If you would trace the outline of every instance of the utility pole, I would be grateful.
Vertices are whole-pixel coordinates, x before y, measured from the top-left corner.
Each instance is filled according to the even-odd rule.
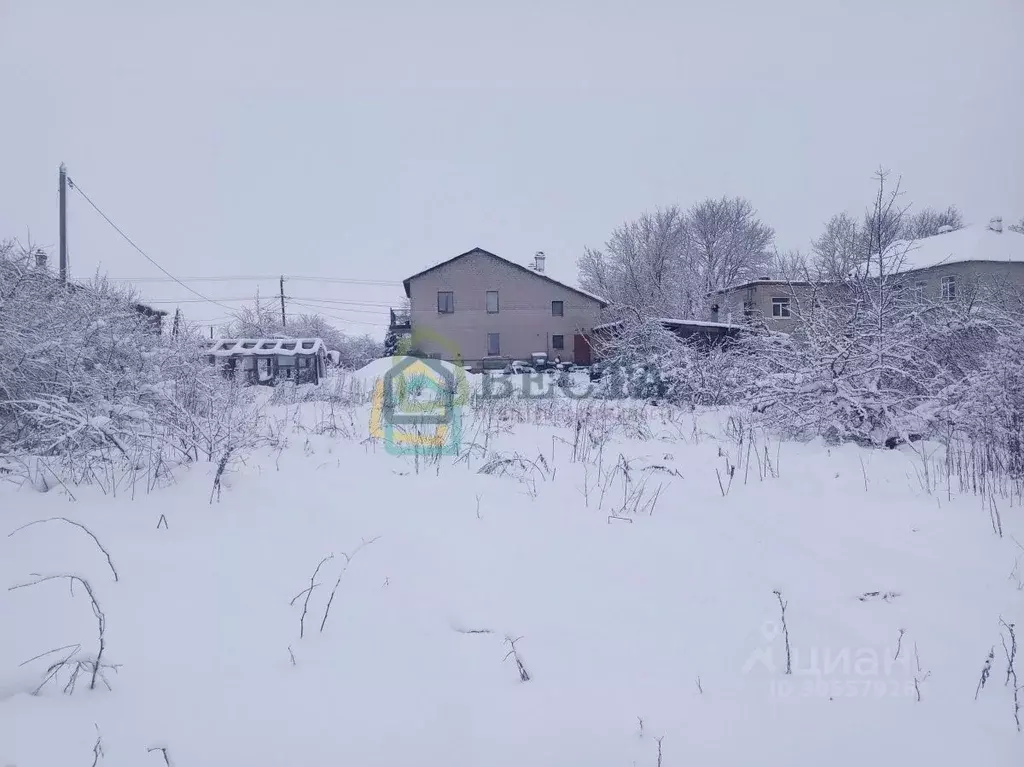
[[[280,299],[281,315],[282,327],[286,327],[286,314],[285,305],[284,282],[284,278],[283,274],[280,278]]]
[[[68,267],[67,252],[66,206],[67,173],[65,164],[61,163],[59,170],[59,278],[62,283],[67,283],[67,271]]]

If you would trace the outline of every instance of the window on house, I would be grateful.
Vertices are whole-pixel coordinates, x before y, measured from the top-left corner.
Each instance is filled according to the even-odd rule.
[[[486,309],[487,313],[499,313],[499,291],[486,291]]]
[[[437,295],[438,299],[438,313],[454,313],[454,294],[450,291],[438,291]]]
[[[495,356],[500,354],[500,346],[499,333],[487,333],[487,354],[490,356]]]
[[[772,297],[772,316],[775,318],[787,318],[791,317],[791,312],[790,297]]]
[[[925,299],[927,283],[926,281],[917,281],[913,286],[911,294],[913,299],[916,303],[923,303]]]
[[[946,276],[941,278],[941,295],[943,300],[950,301],[955,300],[957,296],[957,291],[956,276]]]
[[[551,301],[551,308],[552,316],[564,316],[564,301]]]
[[[552,348],[556,350],[564,350],[564,335],[552,335]]]

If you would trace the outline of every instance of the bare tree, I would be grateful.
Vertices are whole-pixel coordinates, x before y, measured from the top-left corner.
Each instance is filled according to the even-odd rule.
[[[262,301],[258,293],[251,305],[243,305],[233,314],[233,318],[228,327],[228,333],[232,336],[250,338],[261,338],[270,337],[280,332],[280,313],[271,303]]]
[[[894,186],[889,184],[890,171],[879,167],[874,176],[877,188],[875,199],[871,207],[865,212],[863,225],[866,248],[866,257],[863,275],[877,273],[883,283],[886,275],[901,266],[906,253],[894,254],[892,248],[902,239],[908,206],[901,204],[902,195],[902,178],[897,178]]]
[[[859,223],[846,212],[834,215],[826,224],[824,231],[812,243],[813,260],[811,266],[815,278],[824,281],[840,281],[846,279],[857,270],[864,260],[863,233]]]
[[[772,273],[780,279],[791,281],[809,280],[817,277],[816,258],[809,259],[807,255],[798,250],[791,250],[783,252],[776,251],[773,257]]]
[[[620,304],[654,316],[674,314],[679,310],[684,289],[685,274],[683,268],[686,245],[686,233],[683,212],[675,205],[644,214],[634,221],[628,221],[615,229],[603,250],[587,248],[577,263],[581,286],[606,298],[614,304]]]
[[[1022,218],[1016,223],[1009,226],[1009,230],[1022,234],[1024,234],[1024,217],[1020,217]]]
[[[329,350],[337,352],[342,367],[358,368],[384,355],[384,344],[367,334],[350,335],[343,332],[317,312],[290,315],[287,327],[281,325],[279,309],[269,302],[264,302],[257,296],[252,305],[242,306],[234,315],[227,329],[228,333],[233,337],[256,338],[280,336],[321,338]]]
[[[760,221],[751,203],[747,199],[723,197],[719,199],[707,199],[693,206],[686,215],[686,231],[688,243],[688,268],[702,296],[745,280],[766,276],[765,272],[770,271],[773,259],[771,248],[774,238],[774,230]]]
[[[964,224],[962,215],[955,205],[950,205],[944,210],[939,211],[929,207],[916,212],[905,217],[901,235],[903,239],[915,240],[936,235],[947,226],[949,230],[957,230],[963,228]]]

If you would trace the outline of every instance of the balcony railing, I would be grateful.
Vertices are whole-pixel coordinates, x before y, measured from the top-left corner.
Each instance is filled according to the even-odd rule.
[[[390,328],[393,330],[406,330],[411,329],[411,324],[410,311],[407,309],[399,309],[397,310],[392,308],[390,311]]]

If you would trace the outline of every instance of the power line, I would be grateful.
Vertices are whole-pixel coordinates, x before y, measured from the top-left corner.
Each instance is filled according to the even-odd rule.
[[[360,301],[345,299],[336,299],[305,296],[290,296],[293,300],[308,301],[312,301],[326,304],[330,304],[376,307],[380,307],[389,308],[394,306],[395,302]]]
[[[169,278],[200,298],[207,302],[215,304],[231,311],[231,307],[225,305],[207,298],[203,295],[175,277],[147,254],[99,208],[77,184],[68,178],[68,185],[74,190],[117,232],[141,255]]]
[[[178,278],[154,277],[106,277],[110,280],[120,282],[175,282],[179,284],[190,282],[262,281],[277,281],[281,275],[228,275],[226,276]],[[287,281],[317,282],[341,284],[348,284],[360,286],[385,286],[389,287],[401,285],[401,281],[373,280],[367,280],[352,278],[300,276],[290,276],[286,274],[285,277]]]
[[[338,305],[339,309],[349,305],[367,307],[389,308],[393,306],[395,302],[365,302],[361,301],[300,296],[296,297],[286,296],[287,300],[294,300],[313,301],[334,306]],[[158,298],[146,300],[146,304],[154,304],[199,303],[200,299],[191,299]],[[244,297],[219,297],[215,299],[202,299],[203,300],[232,302],[237,301],[255,301],[255,296],[246,296]]]
[[[320,311],[317,313],[322,316],[343,322],[371,327],[380,328],[387,325],[387,321],[383,320],[377,323],[354,319],[333,314],[329,312]]]
[[[187,298],[183,299],[170,299],[166,298],[156,299],[149,299],[144,302],[148,304],[165,304],[192,303],[211,302],[217,304],[230,311],[234,311],[236,309],[225,305],[218,302],[229,301],[254,301],[254,296],[247,296],[247,297],[211,299],[205,297],[198,299]]]
[[[333,311],[357,313],[360,314],[370,314],[382,317],[384,313],[378,310],[339,307],[318,305],[295,300],[288,298],[289,304],[320,310],[329,309]]]

